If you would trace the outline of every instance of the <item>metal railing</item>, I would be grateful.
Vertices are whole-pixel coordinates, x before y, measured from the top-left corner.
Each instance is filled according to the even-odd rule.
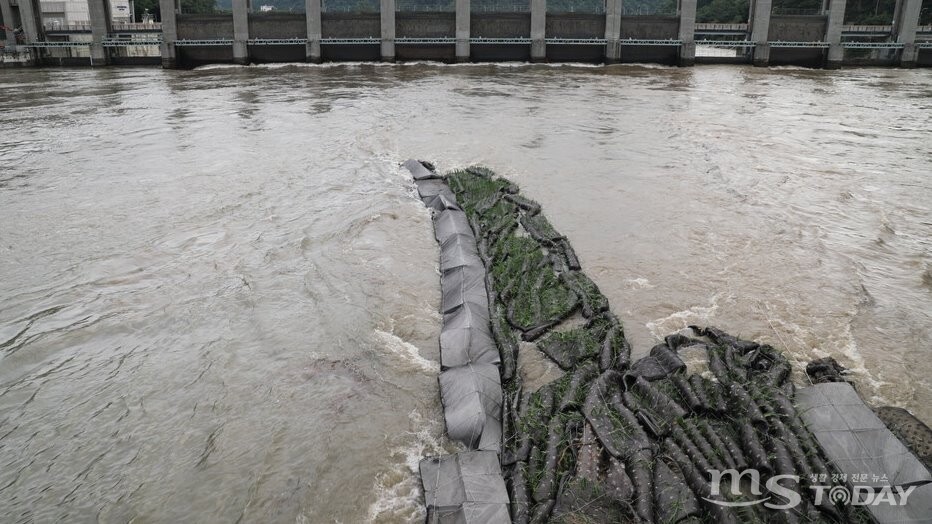
[[[431,1],[425,0],[396,0],[395,12],[455,12],[455,0],[435,0]]]
[[[471,0],[470,8],[472,12],[507,13],[530,13],[530,0]]]
[[[711,47],[736,49],[753,48],[756,44],[753,42],[745,40],[736,41],[724,40],[695,40],[696,45],[707,46]]]
[[[623,5],[622,12],[622,16],[675,16],[676,12],[675,8],[664,7],[660,5],[648,6],[642,6],[632,7]]]
[[[749,24],[745,23],[695,23],[695,31],[698,32],[725,31],[747,31]]]
[[[800,8],[788,8],[774,7],[771,12],[774,15],[799,16],[819,16],[827,14],[822,9],[818,8],[810,8],[806,9]]]
[[[112,23],[111,28],[113,32],[161,32],[161,23]],[[61,24],[53,23],[47,23],[43,24],[43,29],[47,32],[91,33],[92,29],[91,24],[82,22],[82,23]]]
[[[549,0],[546,7],[548,14],[586,14],[605,15],[605,4],[604,0]]]
[[[322,0],[321,9],[322,13],[376,13],[380,12],[380,0]]]

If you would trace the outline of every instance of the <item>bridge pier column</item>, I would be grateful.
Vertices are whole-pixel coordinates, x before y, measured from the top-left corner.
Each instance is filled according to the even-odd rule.
[[[320,63],[322,59],[321,50],[322,27],[321,20],[321,0],[305,0],[306,8],[307,39],[306,50],[306,61],[312,63]]]
[[[470,0],[456,0],[455,28],[456,46],[455,54],[457,62],[469,62],[471,57],[470,48],[471,26],[471,4]]]
[[[395,50],[395,0],[381,0],[380,4],[381,18],[381,55],[382,61],[389,62],[394,62],[396,57]]]
[[[0,0],[0,16],[3,20],[3,24],[11,29],[5,31],[5,38],[4,42],[5,48],[8,52],[15,52],[17,43],[12,29],[15,25],[13,16],[13,12],[10,0]]]
[[[606,41],[605,58],[605,62],[610,64],[620,62],[621,58],[621,47],[620,43],[621,35],[621,17],[623,9],[623,0],[606,0],[606,30],[605,37]]]
[[[104,40],[111,32],[112,25],[110,11],[110,4],[109,0],[88,0],[89,17],[91,24],[92,42],[90,50],[91,66],[106,65],[109,63],[109,50],[102,45]]]
[[[836,69],[840,68],[844,57],[844,49],[841,44],[841,40],[843,24],[845,14],[846,0],[825,0],[830,3],[827,7],[828,12],[828,16],[826,28],[825,40],[829,45],[826,55],[825,64],[825,68],[830,69]]]
[[[768,42],[769,36],[769,30],[772,7],[772,0],[751,0],[750,5],[750,21],[749,21],[751,33],[750,39],[755,45],[753,52],[753,64],[756,66],[767,66],[769,62],[770,47]]]
[[[18,0],[21,23],[25,39],[27,42],[36,42],[42,40],[43,33],[42,33],[41,10],[39,0]]]
[[[239,64],[244,65],[249,63],[248,48],[249,31],[248,28],[248,16],[250,9],[252,3],[248,0],[232,0],[234,38],[233,45],[233,62]]]
[[[160,0],[159,4],[161,16],[162,40],[160,47],[162,67],[166,69],[173,69],[177,67],[176,50],[175,43],[177,40],[177,26],[176,17],[179,7],[178,0]]]
[[[683,67],[693,66],[695,62],[696,47],[695,40],[695,30],[697,6],[697,0],[680,0],[679,5],[679,37],[681,44],[679,55],[679,65]]]
[[[531,18],[531,62],[541,62],[546,61],[546,10],[547,12],[546,0],[530,0]]]
[[[38,42],[44,39],[44,35],[41,17],[41,10],[39,0],[18,0],[20,19],[24,38],[27,43]],[[42,51],[40,48],[28,48],[31,56],[31,65],[37,65],[41,62]]]
[[[919,50],[916,46],[915,43],[919,20],[922,0],[898,0],[896,11],[897,15],[894,20],[894,26],[893,30],[896,38],[896,42],[904,45],[900,54],[900,66],[909,68],[917,65],[918,54]]]

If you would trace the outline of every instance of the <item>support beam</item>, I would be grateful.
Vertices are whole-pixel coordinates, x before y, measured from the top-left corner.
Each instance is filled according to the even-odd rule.
[[[679,38],[682,42],[679,52],[679,65],[684,67],[693,66],[695,62],[696,47],[695,40],[695,30],[697,6],[697,0],[679,0]]]
[[[470,62],[471,10],[470,0],[456,0],[455,30],[456,44],[456,62]]]
[[[234,35],[233,42],[233,59],[234,63],[246,65],[249,61],[248,52],[248,41],[249,37],[248,22],[248,17],[250,9],[250,4],[249,0],[232,0],[233,20],[233,31]]]
[[[828,15],[826,27],[825,40],[829,45],[826,56],[825,67],[829,69],[836,69],[840,68],[844,55],[844,49],[841,44],[842,31],[846,5],[846,0],[824,0],[830,4],[827,7]]]
[[[770,21],[772,8],[772,0],[750,0],[750,15],[749,22],[751,30],[750,40],[756,44],[753,50],[753,64],[757,66],[767,66],[769,62],[770,47],[768,42]]]
[[[380,0],[381,22],[381,57],[383,61],[390,62],[394,62],[395,58],[395,0]]]
[[[107,65],[109,62],[109,50],[102,45],[103,41],[112,31],[112,27],[109,0],[88,0],[88,8],[91,25],[92,43],[90,49],[90,53],[91,65]]]
[[[530,0],[531,18],[531,62],[541,62],[546,60],[546,10],[547,12],[546,0]]]
[[[10,0],[0,0],[0,17],[2,17],[3,24],[11,29],[5,31],[5,38],[4,43],[6,52],[16,52],[16,41],[14,32],[12,29],[15,25],[13,16],[13,12]]]
[[[897,16],[894,21],[894,25],[893,30],[896,38],[896,42],[904,45],[901,51],[900,62],[900,67],[915,67],[917,62],[919,49],[915,45],[922,0],[898,0],[896,10]]]
[[[610,64],[619,62],[621,58],[621,47],[620,43],[621,35],[621,17],[623,10],[623,0],[606,0],[606,28],[605,37],[606,41],[605,58],[605,62]]]
[[[179,5],[178,0],[160,0],[159,4],[161,17],[162,39],[160,46],[162,65],[163,68],[170,69],[177,67],[176,50],[175,43],[177,40],[177,16],[179,9]]]
[[[320,63],[322,58],[321,51],[322,26],[321,19],[321,6],[322,0],[305,0],[306,8],[307,39],[306,50],[306,61],[313,63]]]

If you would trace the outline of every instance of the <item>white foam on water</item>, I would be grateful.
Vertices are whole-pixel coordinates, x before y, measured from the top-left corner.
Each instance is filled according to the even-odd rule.
[[[609,68],[676,69],[678,67],[659,64],[617,64],[609,65],[598,63],[573,62],[537,63],[516,61],[512,62],[484,62],[446,63],[424,60],[394,62],[366,61],[324,62],[320,63],[294,62],[251,64],[247,65],[233,64],[209,64],[196,67],[194,71],[225,69],[267,69],[271,70],[292,68],[311,69],[371,67],[401,67],[424,66],[440,68],[486,68],[490,67],[503,69],[520,68],[590,69]]]
[[[624,282],[629,288],[634,289],[651,289],[655,287],[647,278],[640,277],[638,278],[633,278],[625,279]]]
[[[373,522],[422,522],[426,514],[419,475],[419,462],[425,457],[448,454],[443,445],[442,428],[437,420],[426,419],[415,409],[408,414],[412,429],[408,434],[408,442],[391,450],[390,456],[393,463],[388,470],[377,475],[373,489],[376,499],[368,508],[368,521]]]
[[[762,310],[781,344],[787,357],[803,375],[806,364],[811,360],[828,357],[834,357],[847,369],[860,388],[869,390],[871,396],[868,400],[876,404],[890,404],[879,392],[890,384],[879,379],[869,371],[853,334],[850,321],[838,326],[827,338],[822,339],[819,346],[810,345],[809,341],[817,337],[809,329],[781,318],[771,318],[768,312]],[[855,316],[853,311],[848,318]]]
[[[387,331],[379,329],[374,330],[375,335],[384,348],[400,358],[397,362],[400,362],[402,365],[430,373],[437,373],[441,370],[439,363],[425,358],[421,356],[417,347],[410,343],[405,341],[393,333],[395,322],[391,321]]]
[[[662,340],[667,334],[677,332],[686,328],[690,325],[700,325],[698,326],[710,325],[719,307],[718,301],[722,294],[716,294],[711,297],[709,306],[703,306],[697,305],[684,310],[675,312],[665,317],[651,321],[644,325],[657,340]]]
[[[234,64],[207,64],[205,65],[199,66],[192,69],[194,71],[208,71],[213,70],[236,69],[241,69],[249,67],[244,65]]]

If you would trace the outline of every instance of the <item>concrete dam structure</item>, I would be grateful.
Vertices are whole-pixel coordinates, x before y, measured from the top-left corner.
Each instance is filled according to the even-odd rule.
[[[83,28],[44,28],[38,0],[0,0],[5,26],[22,26],[24,35],[20,42],[7,30],[4,54],[17,53],[22,64],[87,65],[158,63],[167,68],[190,67],[211,63],[238,63],[428,60],[444,62],[489,62],[506,61],[620,63],[655,63],[688,66],[698,63],[752,63],[756,65],[796,65],[834,68],[846,65],[926,66],[932,64],[932,27],[919,27],[922,0],[897,0],[893,24],[885,26],[844,26],[846,0],[826,0],[822,9],[806,14],[788,14],[773,8],[772,0],[751,0],[747,24],[696,24],[697,0],[678,0],[675,12],[641,15],[627,12],[622,0],[606,0],[602,7],[565,13],[541,0],[515,2],[510,11],[478,9],[468,0],[450,0],[432,11],[413,11],[401,0],[380,0],[378,9],[348,11],[329,9],[326,0],[306,0],[305,13],[254,13],[250,0],[232,0],[232,14],[183,14],[179,0],[161,0],[162,23],[157,26],[119,28],[109,22],[108,0],[89,0],[91,23]],[[147,47],[152,52],[133,55],[127,50]],[[74,39],[76,33],[84,33],[91,38]]]

